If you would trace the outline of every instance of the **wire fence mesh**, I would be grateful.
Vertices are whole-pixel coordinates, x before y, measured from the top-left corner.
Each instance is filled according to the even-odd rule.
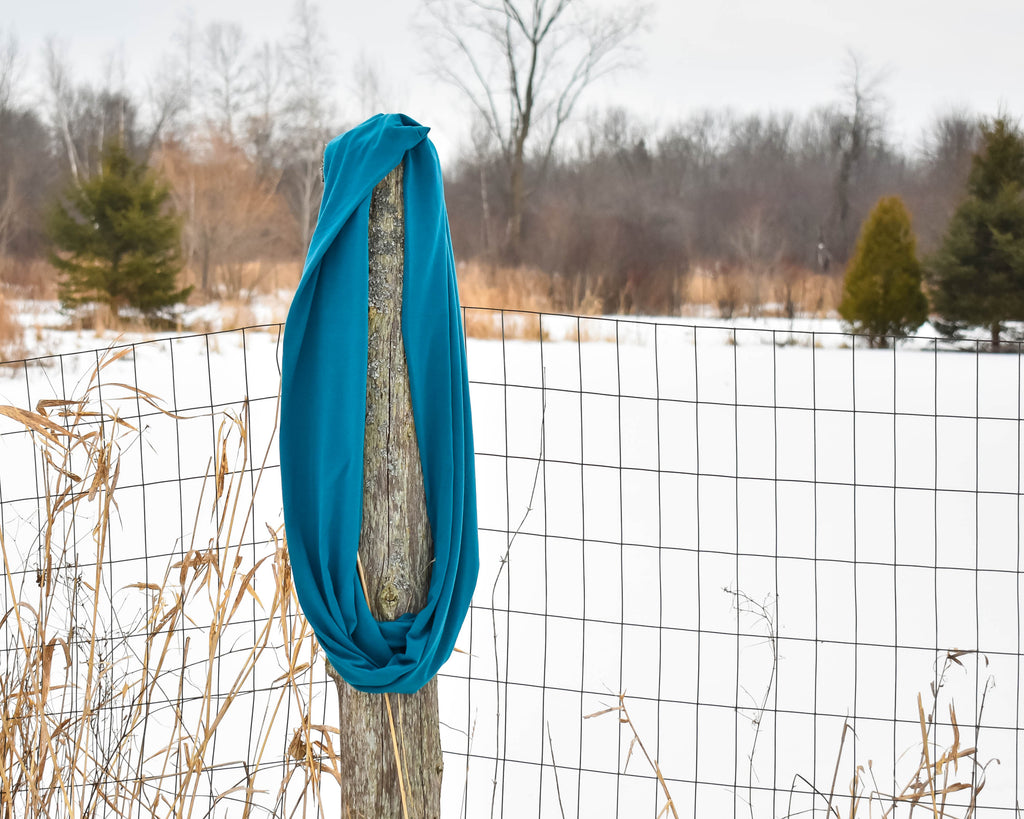
[[[1020,771],[1021,344],[920,339],[872,350],[861,337],[783,324],[754,328],[465,309],[477,458],[482,576],[458,648],[439,677],[445,771],[442,814],[449,817],[851,816],[869,809],[879,815],[1005,816],[1016,812]],[[110,445],[110,454],[56,458],[45,428],[27,432],[25,417],[0,416],[0,520],[5,566],[2,631],[6,700],[38,704],[27,712],[8,709],[0,753],[5,805],[31,798],[32,788],[55,792],[49,815],[271,815],[338,815],[331,737],[338,723],[336,696],[287,584],[276,441],[282,327],[272,325],[21,361],[0,373],[0,401]],[[75,741],[32,770],[15,742],[58,745],[62,730]]]

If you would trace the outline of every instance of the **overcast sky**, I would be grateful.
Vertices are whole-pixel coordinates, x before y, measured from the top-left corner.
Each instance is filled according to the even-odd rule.
[[[1003,107],[1019,117],[1024,111],[1024,2],[1017,0],[863,0],[654,0],[650,26],[637,40],[641,58],[638,67],[594,87],[581,103],[585,109],[622,104],[654,127],[662,127],[704,107],[730,108],[743,112],[787,109],[801,113],[839,98],[848,47],[861,54],[868,69],[887,72],[880,89],[888,101],[890,134],[905,145],[919,144],[922,129],[937,112],[957,106],[988,115]],[[191,8],[199,25],[221,19],[241,23],[251,43],[280,40],[288,25],[292,4],[284,0],[205,0],[201,4],[172,0],[156,3],[137,0],[0,0],[0,29],[13,30],[28,58],[26,81],[41,73],[41,45],[49,34],[61,41],[76,73],[86,79],[98,77],[111,54],[123,51],[130,83],[140,88],[163,54],[173,48],[172,35]],[[356,110],[349,73],[359,54],[365,52],[390,90],[389,104],[433,128],[432,136],[443,156],[468,140],[467,109],[456,93],[429,76],[426,53],[411,22],[417,17],[419,0],[323,0],[319,3],[338,70],[338,106],[345,121],[355,123],[371,113]]]

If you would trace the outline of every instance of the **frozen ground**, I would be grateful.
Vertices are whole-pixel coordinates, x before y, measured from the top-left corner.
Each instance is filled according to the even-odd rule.
[[[649,767],[614,714],[584,718],[613,704],[623,690],[637,731],[664,775],[680,817],[825,815],[825,802],[809,793],[832,785],[844,719],[855,722],[856,739],[848,738],[835,790],[846,792],[856,764],[870,765],[880,791],[900,790],[917,766],[919,691],[928,712],[937,661],[952,649],[978,650],[953,666],[940,693],[939,718],[948,721],[950,699],[971,744],[982,693],[991,679],[977,740],[981,761],[992,760],[977,816],[1002,816],[1013,810],[1024,766],[1020,746],[1020,357],[917,339],[894,350],[870,350],[842,335],[836,322],[760,322],[739,330],[722,322],[544,319],[543,340],[470,340],[483,569],[470,618],[440,684],[446,766],[444,816],[656,817],[665,801]],[[278,381],[278,333],[272,329],[145,343],[110,369],[105,380],[138,384],[183,414],[237,408],[250,397],[252,451],[271,450],[271,466],[257,505],[272,527],[281,521],[273,424]],[[124,557],[142,540],[153,553],[170,554],[193,525],[194,496],[213,449],[209,415],[185,423],[151,415],[122,475],[121,527],[112,550]],[[81,354],[1,372],[0,403],[31,407],[41,398],[69,394],[96,354]],[[24,437],[0,436],[0,498],[8,540],[32,526],[32,457]],[[51,352],[98,346],[96,337],[43,331]],[[322,720],[337,719],[330,692],[319,694]],[[126,575],[148,570],[142,562],[117,564]]]

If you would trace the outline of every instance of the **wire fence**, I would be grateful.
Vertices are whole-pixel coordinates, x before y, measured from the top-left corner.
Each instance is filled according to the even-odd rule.
[[[438,679],[445,767],[441,814],[447,817],[748,817],[886,815],[1015,816],[1021,772],[1020,435],[1022,389],[1020,344],[918,338],[880,350],[849,334],[782,323],[751,328],[465,309],[477,459],[482,576],[458,648]],[[338,720],[336,696],[285,580],[276,439],[281,326],[274,325],[21,361],[0,374],[0,402],[69,424],[66,405],[88,391],[98,410],[76,403],[75,424],[117,444],[116,506],[100,536],[84,505],[70,519],[54,500],[62,479],[83,504],[104,496],[94,476],[108,467],[93,457],[90,484],[46,449],[45,430],[26,431],[24,418],[0,416],[0,509],[5,561],[3,644],[8,682],[27,668],[35,695],[47,690],[48,731],[88,711],[80,803],[116,774],[140,794],[136,815],[166,814],[187,802],[194,815],[338,815],[330,738]],[[42,620],[41,589],[48,588],[52,633],[35,654],[26,650],[25,623]],[[176,600],[184,600],[158,670],[147,649]],[[5,800],[19,793],[18,757],[0,746]],[[95,797],[90,815],[118,815],[117,801]],[[50,771],[40,771],[37,786],[60,790]],[[146,690],[148,711],[131,710]]]

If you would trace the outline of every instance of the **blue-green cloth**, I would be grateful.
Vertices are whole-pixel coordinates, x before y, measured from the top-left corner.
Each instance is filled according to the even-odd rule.
[[[371,692],[414,692],[429,681],[451,654],[473,594],[479,568],[473,443],[465,346],[440,165],[426,128],[405,115],[380,114],[329,142],[324,153],[324,194],[301,279],[288,315],[283,343],[280,454],[285,525],[293,576],[299,602],[331,664],[355,689]],[[371,615],[359,580],[356,563],[362,519],[364,436],[367,380],[369,211],[373,188],[400,163],[404,163],[405,238],[402,325],[413,412],[434,550],[427,604],[421,611],[380,623]]]

